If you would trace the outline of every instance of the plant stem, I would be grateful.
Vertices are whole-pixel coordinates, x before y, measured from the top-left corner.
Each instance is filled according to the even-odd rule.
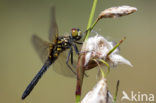
[[[85,38],[85,42],[87,40],[91,31],[90,27],[91,28],[92,21],[93,23],[93,18],[94,16],[97,3],[98,0],[94,0],[93,4],[90,15],[88,22],[87,29],[88,30],[86,35]]]
[[[107,55],[107,57],[117,48],[118,48],[121,43],[127,38],[125,37],[121,40],[120,41],[120,42],[116,44],[112,50],[111,49]]]
[[[84,72],[84,67],[83,69],[84,61],[84,55],[80,55],[78,60],[77,69],[76,67],[77,71],[77,77],[76,92],[76,103],[80,103],[81,99],[80,96],[81,98],[81,90],[83,82]],[[88,22],[87,28],[87,32],[85,33],[87,33],[85,37],[85,40],[87,40],[91,31],[91,29],[89,29],[91,26],[95,12],[96,7],[97,3],[98,0],[94,0],[93,3],[90,15]]]
[[[114,102],[112,103],[116,103],[117,97],[119,86],[119,79],[117,82],[116,89],[114,97]]]

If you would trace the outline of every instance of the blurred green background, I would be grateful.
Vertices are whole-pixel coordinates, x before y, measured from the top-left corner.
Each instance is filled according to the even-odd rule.
[[[55,102],[60,103],[75,103],[75,93],[76,79],[71,78],[67,78],[57,74],[52,69],[49,69],[37,85],[31,94],[23,101],[21,100],[21,96],[24,90],[28,84],[32,79],[41,67],[42,63],[32,46],[30,40],[33,33],[37,34],[44,39],[48,41],[48,34],[50,23],[50,9],[51,5],[55,5],[56,9],[56,14],[57,22],[59,26],[59,32],[62,34],[68,32],[69,34],[72,27],[79,27],[83,32],[86,28],[92,3],[92,0],[5,0],[0,0],[0,68],[0,103],[17,103],[21,102],[26,103],[51,103]],[[103,10],[112,6],[127,5],[133,6],[138,8],[137,12],[131,15],[115,19],[106,19],[99,22],[96,26],[94,30],[101,34],[110,40],[118,41],[124,36],[128,37],[121,46],[121,54],[130,61],[135,66],[132,68],[126,65],[120,65],[115,69],[113,69],[108,77],[108,83],[111,93],[114,93],[115,88],[117,79],[121,81],[120,85],[118,101],[121,102],[122,90],[126,91],[130,95],[130,91],[145,93],[153,93],[156,97],[156,70],[155,66],[156,50],[155,46],[156,44],[156,11],[155,0],[99,0],[96,11],[96,16]],[[97,81],[96,76],[97,71],[98,70],[94,69],[88,72],[89,77],[84,80],[82,95],[83,96],[94,86]],[[128,103],[127,101],[124,102]]]

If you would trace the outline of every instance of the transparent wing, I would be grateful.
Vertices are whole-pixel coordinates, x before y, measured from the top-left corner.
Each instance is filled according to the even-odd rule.
[[[51,10],[52,11],[51,16],[51,21],[49,35],[49,39],[51,42],[55,41],[58,36],[58,27],[56,22],[55,13],[55,7],[53,6]]]
[[[49,48],[49,43],[45,41],[44,41],[39,37],[37,35],[33,35],[31,39],[31,41],[35,49],[35,50],[39,56],[43,63],[47,60],[48,56]]]
[[[64,51],[61,53],[56,61],[56,63],[54,63],[53,68],[53,70],[57,73],[67,77],[71,77],[76,78],[76,75],[70,70],[66,64],[66,60],[68,55],[69,49],[65,50],[67,51]],[[72,68],[72,69],[76,74],[76,68],[78,57],[78,56],[75,52],[73,47],[73,66],[71,63],[71,56],[69,59],[69,64]],[[78,47],[79,49],[79,46]]]
[[[62,75],[66,77],[71,77],[76,78],[76,75],[70,70],[66,64],[66,60],[68,55],[69,49],[66,50],[61,53],[60,54],[54,64],[52,64],[52,69],[57,73]],[[44,41],[39,37],[37,35],[33,35],[32,37],[32,41],[31,39],[33,45],[35,49],[35,50],[39,56],[43,63],[47,60],[49,52],[49,43],[45,41]],[[78,56],[75,52],[73,47],[73,65],[71,65],[71,58],[69,58],[69,65],[72,67],[73,71],[77,72],[76,71],[76,67]],[[78,48],[80,48],[79,45]]]

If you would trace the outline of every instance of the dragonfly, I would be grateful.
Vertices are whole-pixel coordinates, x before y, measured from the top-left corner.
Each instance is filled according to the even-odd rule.
[[[60,55],[63,57],[67,57],[66,59],[66,63],[68,70],[65,68],[59,67],[62,68],[58,73],[63,72],[64,72],[64,75],[73,76],[73,74],[75,75],[76,73],[74,69],[73,70],[70,64],[69,66],[69,59],[72,66],[74,61],[73,53],[80,55],[78,49],[77,44],[83,44],[79,41],[82,37],[82,33],[83,34],[80,29],[76,28],[72,28],[71,31],[70,35],[66,36],[59,36],[57,22],[56,24],[55,11],[55,7],[52,7],[51,24],[49,35],[49,40],[50,42],[43,41],[41,38],[36,35],[33,35],[32,38],[32,43],[34,46],[34,47],[41,59],[44,63],[42,67],[30,83],[25,90],[22,96],[22,100],[23,100],[29,95],[40,79],[47,70],[52,64],[55,65],[55,63],[54,62],[59,59],[63,63],[58,65],[60,65],[65,64],[65,63],[60,56]],[[69,50],[67,54],[67,56],[62,53],[66,51],[67,50]],[[60,68],[52,68],[57,71]],[[71,73],[68,73],[69,72]]]

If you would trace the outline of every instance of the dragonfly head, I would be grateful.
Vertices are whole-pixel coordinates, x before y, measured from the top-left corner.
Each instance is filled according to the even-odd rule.
[[[80,40],[82,36],[82,34],[81,30],[76,28],[72,28],[72,32],[71,35],[73,39],[77,41],[78,40]]]

